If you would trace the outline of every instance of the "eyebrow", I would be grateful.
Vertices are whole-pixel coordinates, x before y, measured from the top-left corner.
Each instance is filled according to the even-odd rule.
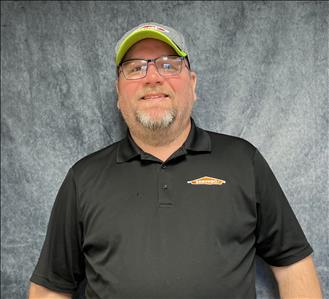
[[[119,63],[121,64],[128,61],[137,60],[143,60],[148,61],[157,59],[163,57],[183,57],[181,56],[180,56],[176,54],[177,55],[162,55],[153,59],[143,58],[132,58],[124,60],[123,60]]]

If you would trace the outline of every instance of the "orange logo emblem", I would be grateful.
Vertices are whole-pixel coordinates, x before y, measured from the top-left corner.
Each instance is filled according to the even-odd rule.
[[[221,185],[226,183],[226,181],[219,179],[211,177],[205,176],[191,181],[187,181],[188,184],[197,185]]]

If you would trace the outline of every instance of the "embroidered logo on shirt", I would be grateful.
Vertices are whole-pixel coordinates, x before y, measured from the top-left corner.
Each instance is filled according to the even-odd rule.
[[[211,177],[205,176],[191,181],[187,181],[188,184],[197,185],[221,185],[226,183],[226,181],[219,179]]]

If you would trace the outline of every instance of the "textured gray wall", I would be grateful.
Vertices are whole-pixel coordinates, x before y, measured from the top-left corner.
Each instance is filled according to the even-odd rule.
[[[328,79],[327,75],[328,57],[328,2],[185,2],[181,1],[91,2],[42,1],[38,2],[1,2],[1,135],[1,189],[2,193],[1,246],[1,289],[3,298],[25,298],[29,278],[36,263],[45,235],[49,215],[55,196],[68,168],[81,157],[121,138],[124,133],[124,127],[115,106],[113,48],[117,40],[127,29],[147,20],[168,24],[185,32],[190,49],[191,63],[198,75],[198,101],[194,113],[195,120],[203,128],[243,137],[258,147],[268,161],[282,186],[315,252],[314,257],[326,294],[329,299],[328,264]],[[267,267],[258,260],[257,273],[257,298],[278,298],[277,290]]]

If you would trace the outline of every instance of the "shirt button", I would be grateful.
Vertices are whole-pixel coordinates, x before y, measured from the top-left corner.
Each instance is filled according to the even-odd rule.
[[[161,168],[164,169],[167,167],[167,166],[163,164],[162,166],[161,164]]]
[[[163,185],[163,189],[165,190],[169,188],[168,187],[165,183],[165,185]]]

